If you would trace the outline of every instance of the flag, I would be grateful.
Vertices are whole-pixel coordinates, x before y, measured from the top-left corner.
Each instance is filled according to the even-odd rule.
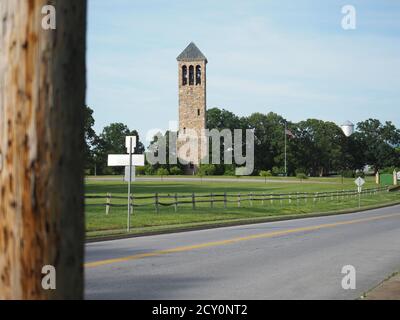
[[[291,138],[295,138],[294,134],[288,129],[286,128],[285,130],[285,134]]]

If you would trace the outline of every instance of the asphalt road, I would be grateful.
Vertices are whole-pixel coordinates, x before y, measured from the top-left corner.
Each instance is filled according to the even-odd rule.
[[[384,280],[390,274],[400,269],[400,206],[344,215],[276,222],[146,237],[86,244],[86,298],[91,299],[284,299],[355,299]],[[353,265],[356,269],[356,290],[344,290],[341,285],[344,276],[341,272],[344,265]]]

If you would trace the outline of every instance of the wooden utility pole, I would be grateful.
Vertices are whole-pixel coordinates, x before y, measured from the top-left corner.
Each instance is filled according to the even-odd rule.
[[[83,117],[86,86],[85,61],[86,41],[86,0],[0,0],[0,299],[79,299],[83,297],[83,251],[84,229],[83,177],[84,148]],[[42,285],[42,267],[50,264],[56,268],[56,290],[43,290]],[[56,10],[56,29],[43,30],[42,20],[46,15],[41,12],[45,5],[52,5]]]

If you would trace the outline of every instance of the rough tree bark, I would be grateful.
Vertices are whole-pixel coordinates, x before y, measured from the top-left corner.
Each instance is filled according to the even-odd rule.
[[[83,297],[83,250],[84,228],[83,186],[83,110],[85,102],[86,80],[85,66],[86,26],[86,0],[0,0],[0,299],[79,299]],[[53,265],[57,272],[57,290],[45,291],[41,287],[43,265]],[[57,14],[57,30],[42,30],[42,7],[49,4],[55,6]]]

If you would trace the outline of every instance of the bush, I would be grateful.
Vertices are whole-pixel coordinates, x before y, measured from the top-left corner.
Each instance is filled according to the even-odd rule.
[[[155,168],[152,165],[148,164],[147,164],[144,169],[145,176],[146,175],[154,175],[156,172]]]
[[[162,176],[160,177],[164,176],[168,176],[169,175],[169,171],[165,168],[159,168],[157,171],[157,175]]]
[[[259,173],[260,176],[263,177],[271,177],[272,175],[272,174],[271,170],[261,170]]]
[[[259,173],[260,176],[265,178],[265,184],[267,181],[267,177],[271,177],[272,175],[271,171],[269,170],[261,170]]]
[[[355,171],[351,170],[343,170],[341,173],[342,176],[346,178],[355,178],[356,174]]]
[[[137,166],[136,168],[135,166],[136,174],[137,175],[144,175],[145,173],[145,166]]]
[[[295,176],[297,176],[299,174],[304,174],[308,175],[309,171],[304,168],[297,168],[295,171]]]
[[[235,169],[234,165],[225,165],[224,168],[224,173],[222,173],[226,176],[235,176]]]
[[[308,176],[304,173],[297,173],[296,177],[301,180],[305,180],[308,179]]]
[[[170,174],[173,175],[180,175],[182,174],[182,170],[179,167],[175,166],[170,169]]]
[[[386,167],[380,170],[379,171],[380,174],[393,174],[393,171],[397,171],[396,168],[397,167]]]
[[[277,167],[273,167],[272,170],[272,175],[275,176],[279,176],[284,174],[284,169],[282,168]]]
[[[214,175],[216,171],[216,167],[214,165],[210,164],[205,164],[200,166],[198,172],[196,173],[200,176],[210,176]]]
[[[360,178],[365,178],[365,173],[362,171],[357,171],[355,175],[355,178],[362,177]]]

